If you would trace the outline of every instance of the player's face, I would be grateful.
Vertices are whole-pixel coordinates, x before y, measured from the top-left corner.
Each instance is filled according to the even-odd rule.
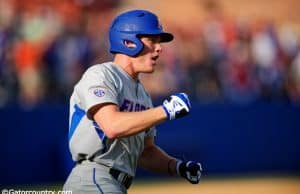
[[[140,38],[142,39],[141,40],[144,45],[144,47],[142,51],[134,60],[134,64],[136,71],[136,72],[143,73],[151,73],[153,72],[158,59],[162,49],[160,41],[160,36],[144,36]]]

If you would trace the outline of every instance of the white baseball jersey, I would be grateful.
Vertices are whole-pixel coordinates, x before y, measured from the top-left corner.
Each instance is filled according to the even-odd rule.
[[[73,160],[77,161],[91,156],[97,154],[94,160],[95,162],[120,170],[134,177],[136,170],[138,159],[144,148],[144,139],[148,137],[154,137],[156,133],[155,127],[130,137],[118,138],[113,140],[108,138],[94,120],[87,113],[90,108],[96,105],[104,103],[113,103],[120,107],[120,111],[141,111],[153,107],[151,99],[141,83],[132,79],[123,69],[112,62],[106,62],[108,63],[98,64],[91,67],[84,73],[80,81],[75,85],[73,93],[70,99],[69,134],[69,145]]]

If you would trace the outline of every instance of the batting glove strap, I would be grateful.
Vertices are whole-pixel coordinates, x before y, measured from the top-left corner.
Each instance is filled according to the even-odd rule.
[[[182,177],[183,177],[189,181],[190,183],[194,184],[198,184],[200,180],[202,169],[201,165],[202,164],[191,161],[186,162],[178,161],[176,166],[177,174]]]
[[[171,96],[163,102],[163,107],[169,120],[171,120],[182,117],[188,114],[190,110],[191,106],[190,102],[187,95],[184,93],[178,93],[180,94],[173,95]]]

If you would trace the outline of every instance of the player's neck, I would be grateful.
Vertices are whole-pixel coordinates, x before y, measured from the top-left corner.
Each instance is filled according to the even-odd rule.
[[[114,58],[114,61],[113,62],[120,67],[133,79],[137,81],[138,79],[138,73],[136,72],[135,71],[131,61],[129,57],[123,55],[117,54],[116,54]]]

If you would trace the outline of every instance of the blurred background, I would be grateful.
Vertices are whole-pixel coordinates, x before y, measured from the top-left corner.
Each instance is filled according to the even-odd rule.
[[[201,161],[204,169],[203,175],[204,185],[189,193],[205,193],[202,189],[211,184],[211,188],[226,188],[225,184],[218,187],[206,180],[227,179],[241,180],[235,177],[274,177],[278,178],[292,177],[294,190],[286,193],[300,193],[300,39],[300,3],[296,0],[225,0],[163,0],[142,1],[136,0],[0,0],[0,147],[2,158],[0,168],[0,188],[40,185],[62,185],[73,165],[68,148],[68,104],[73,87],[87,68],[94,64],[112,60],[112,56],[108,51],[108,29],[113,18],[122,11],[130,9],[147,9],[156,13],[165,29],[175,35],[175,39],[172,43],[163,45],[163,52],[155,73],[150,75],[144,75],[140,78],[153,98],[155,105],[159,105],[164,97],[175,92],[184,91],[189,94],[192,100],[193,109],[189,117],[160,125],[156,142],[169,153],[175,156]],[[166,177],[138,170],[136,182],[164,180]],[[263,193],[275,193],[267,191],[263,189]]]

